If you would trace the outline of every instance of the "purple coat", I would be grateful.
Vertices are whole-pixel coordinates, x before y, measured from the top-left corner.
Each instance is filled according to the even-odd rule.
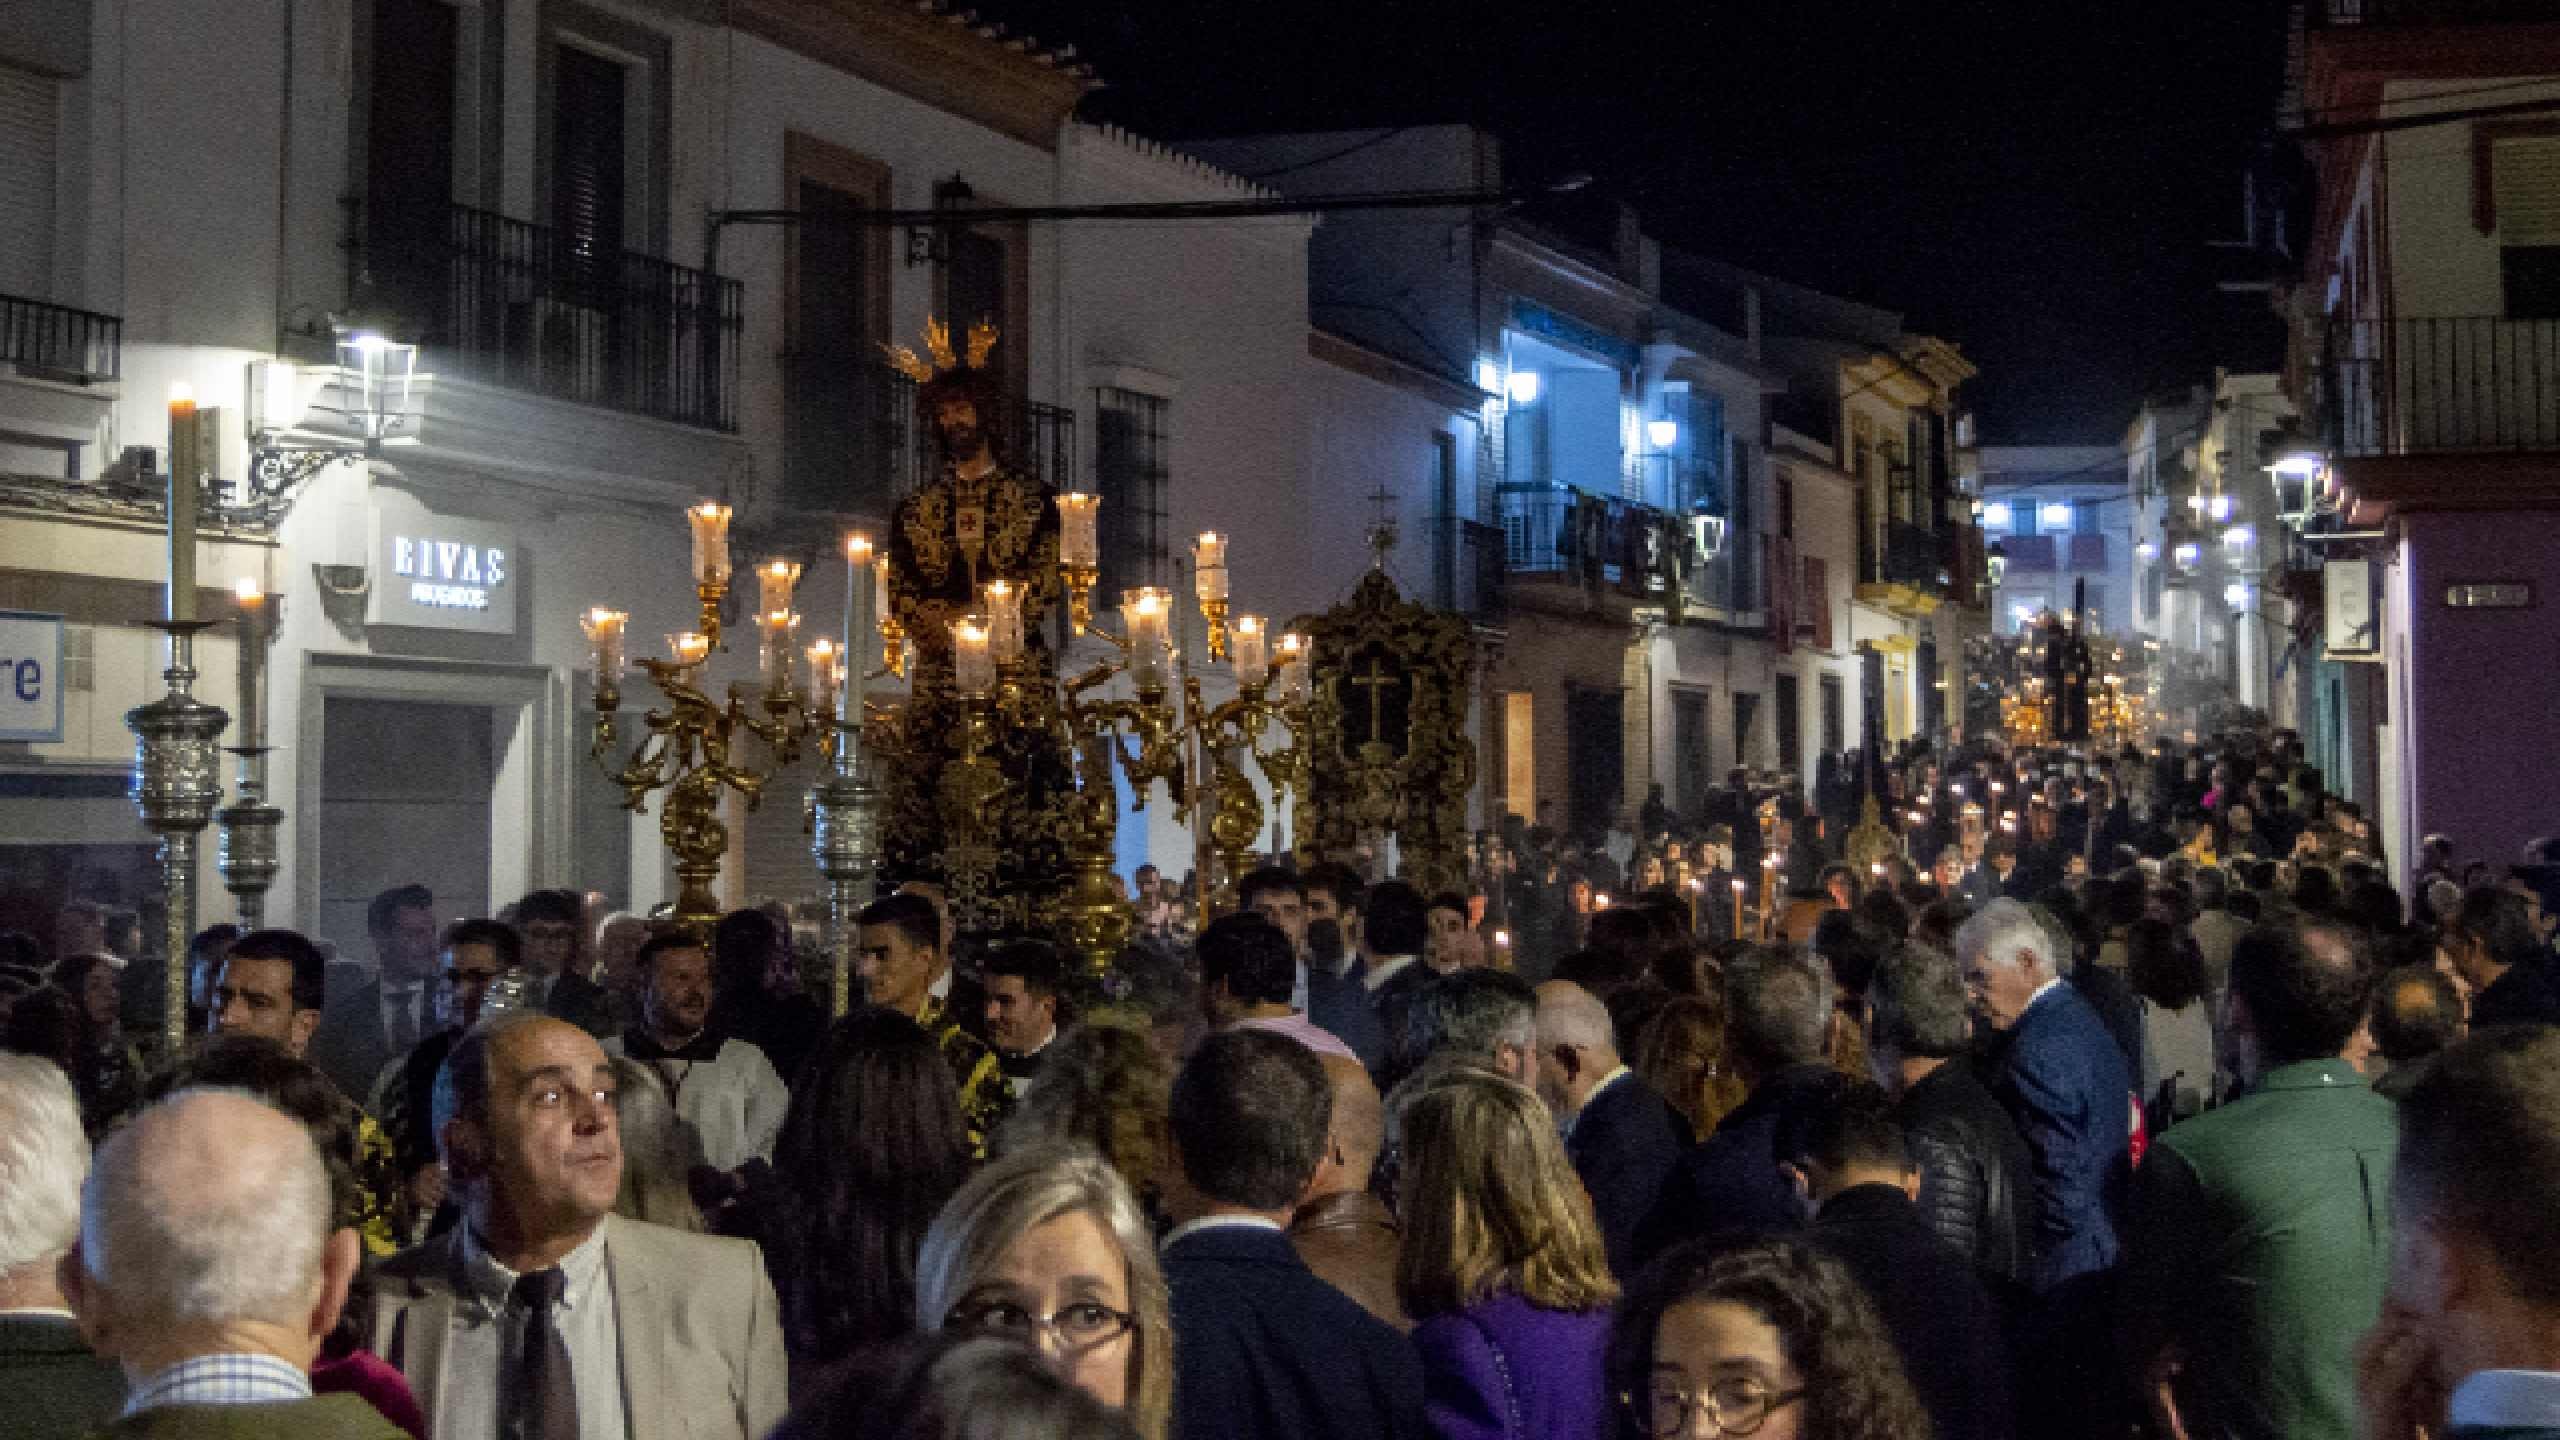
[[[1610,1330],[1610,1310],[1559,1311],[1537,1307],[1511,1291],[1458,1312],[1434,1315],[1418,1322],[1411,1336],[1424,1368],[1426,1413],[1433,1434],[1444,1440],[1605,1440],[1614,1433],[1604,1361]]]

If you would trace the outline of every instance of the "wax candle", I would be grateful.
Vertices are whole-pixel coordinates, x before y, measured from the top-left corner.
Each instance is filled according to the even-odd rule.
[[[1204,602],[1223,601],[1229,597],[1229,579],[1226,566],[1227,539],[1216,531],[1201,532],[1196,540],[1194,550],[1195,574],[1195,591],[1198,599]]]
[[[696,632],[669,633],[666,639],[675,663],[684,666],[696,666],[702,664],[710,654],[711,644],[709,636]]]
[[[765,613],[789,611],[802,567],[798,563],[774,558],[758,568],[759,594],[759,611]]]
[[[759,617],[761,640],[759,657],[760,673],[767,693],[778,695],[789,692],[793,681],[792,664],[799,615],[785,610],[768,611]]]
[[[601,689],[617,687],[625,672],[625,634],[627,613],[596,607],[581,615],[580,626],[591,646],[591,663],[595,684]]]
[[[999,663],[1010,663],[1020,658],[1025,648],[1019,589],[1007,581],[998,578],[984,586],[984,607],[988,620],[993,657]]]
[[[983,616],[967,615],[953,621],[951,628],[953,646],[955,686],[961,697],[981,700],[991,691],[994,679],[994,667],[989,629]]]
[[[239,657],[237,671],[239,693],[236,735],[239,748],[255,748],[263,745],[262,685],[261,680],[265,647],[265,596],[258,580],[244,576],[235,583],[235,595],[239,605],[238,628]]]
[[[1167,684],[1170,654],[1170,602],[1166,592],[1153,586],[1125,592],[1122,606],[1124,624],[1130,647],[1129,667],[1132,683],[1142,690],[1162,690]]]
[[[812,701],[811,710],[813,714],[828,714],[835,710],[841,671],[838,648],[834,642],[823,637],[811,643],[807,651],[811,681]]]
[[[858,533],[847,537],[848,581],[845,619],[840,658],[845,670],[845,684],[836,692],[838,720],[859,725],[864,713],[863,708],[875,614],[886,612],[873,610],[875,584],[885,586],[885,565],[875,566],[873,547],[867,536]]]
[[[168,543],[169,547],[167,615],[171,621],[193,621],[196,617],[195,583],[197,498],[204,469],[195,403],[190,386],[180,383],[172,386],[168,407],[169,439]]]
[[[1269,670],[1265,621],[1261,616],[1248,614],[1236,618],[1232,639],[1233,666],[1238,684],[1245,687],[1259,687],[1268,678]]]
[[[699,584],[724,585],[731,574],[728,535],[732,513],[730,507],[713,501],[705,501],[687,511],[691,533],[693,569]]]
[[[1059,555],[1063,566],[1098,567],[1098,497],[1089,493],[1071,492],[1059,496],[1057,502],[1060,525]]]

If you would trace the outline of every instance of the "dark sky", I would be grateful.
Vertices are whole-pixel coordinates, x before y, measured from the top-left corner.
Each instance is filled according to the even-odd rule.
[[[2262,295],[2217,293],[2215,279],[2246,273],[2246,258],[2207,245],[2239,234],[2242,166],[2273,120],[2284,55],[2282,0],[1664,0],[1651,4],[1546,0],[988,0],[980,8],[1052,42],[1073,42],[1109,84],[1083,111],[1162,138],[1472,119],[1503,137],[1514,179],[1583,172],[1642,209],[1649,230],[1672,242],[1906,313],[1913,325],[1958,342],[1984,369],[1973,398],[1989,443],[2113,442],[2144,392],[2272,363],[2277,330]]]

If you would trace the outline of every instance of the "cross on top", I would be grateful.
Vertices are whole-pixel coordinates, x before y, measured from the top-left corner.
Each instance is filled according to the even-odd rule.
[[[1394,516],[1396,496],[1382,484],[1366,497],[1372,506],[1373,516],[1367,534],[1368,542],[1373,552],[1373,568],[1384,569],[1387,555],[1398,543],[1398,527]]]

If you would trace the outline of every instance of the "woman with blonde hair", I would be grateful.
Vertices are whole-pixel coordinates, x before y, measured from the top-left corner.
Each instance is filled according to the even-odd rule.
[[[1126,1415],[1141,1440],[1166,1440],[1170,1423],[1173,1357],[1169,1299],[1150,1229],[1129,1187],[1098,1153],[1082,1145],[1051,1143],[1017,1149],[1002,1155],[960,1189],[930,1226],[918,1261],[916,1321],[922,1330],[960,1329],[1009,1336],[1034,1346],[1071,1382]]]
[[[1611,1305],[1617,1294],[1590,1204],[1543,1104],[1530,1090],[1491,1072],[1470,1067],[1453,1070],[1426,1085],[1406,1112],[1399,1209],[1404,1231],[1397,1272],[1398,1293],[1417,1324],[1411,1335],[1424,1368],[1426,1413],[1435,1434],[1450,1440],[1603,1440],[1611,1419],[1605,1364]]]

